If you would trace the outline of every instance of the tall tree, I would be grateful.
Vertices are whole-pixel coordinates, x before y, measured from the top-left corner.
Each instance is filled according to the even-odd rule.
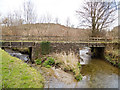
[[[24,17],[25,23],[29,24],[34,23],[36,22],[36,18],[37,18],[35,11],[35,9],[34,5],[31,0],[24,2],[24,6],[23,4],[24,8]]]
[[[115,7],[114,2],[101,2],[103,1],[99,2],[95,2],[91,0],[87,1],[89,2],[85,1],[85,3],[84,3],[82,8],[76,11],[76,12],[79,17],[80,21],[80,25],[82,26],[89,27],[92,31],[92,36],[96,36],[97,35],[105,29],[109,27],[116,19],[117,18],[115,13],[116,9],[116,5]]]

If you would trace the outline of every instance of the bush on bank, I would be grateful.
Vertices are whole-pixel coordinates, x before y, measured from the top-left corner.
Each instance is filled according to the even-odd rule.
[[[45,57],[35,60],[35,63],[38,65],[40,65],[47,68],[52,68],[50,67],[55,66],[55,59],[52,57],[43,58]]]

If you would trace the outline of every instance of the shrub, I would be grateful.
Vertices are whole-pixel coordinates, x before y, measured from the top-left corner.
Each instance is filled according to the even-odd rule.
[[[55,62],[54,58],[50,57],[46,58],[48,59],[43,63],[43,67],[44,66],[48,68],[49,67],[50,69],[50,66],[55,64]],[[48,65],[49,65],[49,66],[48,67]]]
[[[38,65],[40,65],[42,63],[41,59],[37,59],[36,61],[35,59],[35,63]]]
[[[76,76],[75,75],[75,79],[78,81],[82,80],[82,75],[80,74]]]
[[[114,66],[116,63],[114,60],[113,62]]]
[[[42,42],[40,48],[41,46],[41,54],[44,55],[51,53],[50,52],[50,42]]]
[[[55,62],[54,58],[50,57],[48,57],[47,60],[48,60],[48,64],[51,65],[55,64]]]
[[[78,68],[81,68],[81,64],[79,62],[78,64]]]
[[[51,68],[51,66],[49,65],[44,66],[47,68]]]

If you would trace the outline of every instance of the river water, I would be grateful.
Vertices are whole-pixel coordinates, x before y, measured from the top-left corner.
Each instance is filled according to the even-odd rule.
[[[44,88],[118,88],[118,86],[120,86],[118,82],[120,79],[120,76],[118,72],[118,68],[115,67],[110,64],[104,60],[100,59],[91,59],[90,55],[85,53],[89,53],[91,49],[86,47],[81,50],[80,49],[80,53],[81,61],[80,61],[82,65],[81,74],[83,75],[83,79],[81,81],[77,82],[73,77],[74,76],[70,74],[58,69],[53,68],[47,69],[43,68],[42,70],[42,68],[38,68],[45,78],[46,79]],[[24,61],[29,59],[28,56],[29,55],[25,55],[18,53],[20,52],[15,52],[8,49],[5,50],[10,54],[10,55],[15,56],[19,58],[24,60]],[[119,77],[119,80],[118,79]]]
[[[45,83],[45,88],[118,88],[118,86],[120,86],[118,82],[120,82],[119,79],[120,81],[120,76],[118,72],[118,68],[115,67],[110,64],[104,60],[100,59],[93,59],[91,58],[89,52],[90,54],[90,48],[86,47],[81,50],[80,51],[80,55],[81,59],[80,62],[82,65],[81,74],[83,75],[83,79],[81,81],[77,82],[77,81],[73,79],[69,79],[69,77],[67,81],[58,79],[59,77],[63,77],[65,76],[60,76],[62,75],[58,73],[56,73],[60,75],[57,76],[54,75],[50,76],[49,80],[45,81],[48,83]],[[57,71],[52,70],[54,71],[50,71],[49,73],[54,72],[54,73]],[[67,73],[66,76],[68,76]],[[63,74],[65,75],[64,72]],[[62,73],[61,71],[60,73]],[[68,82],[69,81],[71,82]]]
[[[29,62],[30,61],[29,57],[30,56],[26,54],[22,54],[18,51],[14,51],[11,49],[7,48],[3,49],[11,55],[11,56],[16,57],[24,61],[25,62]]]

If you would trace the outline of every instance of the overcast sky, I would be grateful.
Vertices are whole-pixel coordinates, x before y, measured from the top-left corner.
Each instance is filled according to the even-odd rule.
[[[60,23],[63,24],[67,23],[66,22],[67,17],[69,17],[72,25],[73,23],[76,27],[78,24],[78,19],[75,12],[82,4],[84,0],[30,0],[33,2],[36,9],[37,16],[40,17],[41,15],[45,15],[47,14],[52,15],[50,16],[54,18],[57,17],[60,19]],[[20,10],[18,9],[22,8],[23,4],[23,2],[27,0],[4,0],[0,0],[0,14],[1,12],[4,17],[8,12],[12,12],[16,10]]]
[[[57,17],[61,20],[60,21],[61,24],[65,24],[65,22],[68,17],[70,18],[71,24],[77,25],[78,23],[77,17],[75,11],[75,10],[79,9],[79,8],[83,2],[83,0],[30,0],[33,2],[36,9],[36,12],[38,16],[39,18],[39,16],[48,14],[52,17],[54,18]],[[22,8],[23,2],[27,0],[0,0],[0,14],[1,12],[4,16],[5,15],[9,12],[13,12],[15,10],[20,10],[18,9]]]

